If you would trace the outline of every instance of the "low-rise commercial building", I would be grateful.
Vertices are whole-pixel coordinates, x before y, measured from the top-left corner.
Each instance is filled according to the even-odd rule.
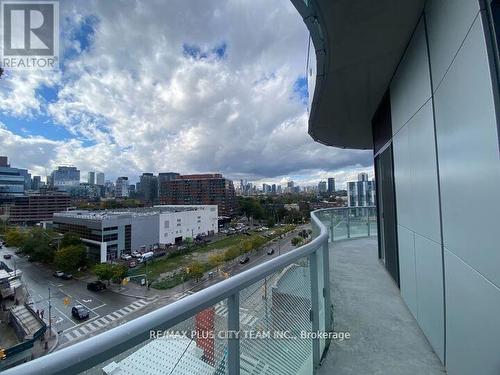
[[[72,211],[54,214],[54,229],[62,233],[71,232],[78,234],[88,248],[89,257],[99,262],[105,262],[118,258],[121,254],[139,250],[148,250],[156,246],[180,243],[187,238],[193,238],[199,235],[210,235],[218,232],[218,210],[216,205],[186,205],[182,206],[157,206],[149,208],[142,208],[96,211]]]

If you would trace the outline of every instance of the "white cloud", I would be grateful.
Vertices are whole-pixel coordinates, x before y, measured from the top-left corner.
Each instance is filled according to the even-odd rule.
[[[65,52],[73,50],[73,57],[64,62],[64,74],[15,76],[6,78],[8,89],[0,91],[3,113],[25,116],[47,113],[57,122],[66,127],[75,138],[72,142],[55,142],[40,138],[40,142],[54,147],[44,159],[35,155],[23,157],[22,166],[39,169],[43,161],[49,166],[69,162],[83,170],[104,170],[110,178],[125,174],[133,178],[143,172],[178,171],[182,173],[218,171],[232,177],[245,176],[252,179],[278,179],[287,174],[309,175],[312,182],[318,174],[368,167],[371,159],[370,152],[338,150],[315,143],[307,134],[307,115],[304,105],[293,91],[294,81],[304,74],[308,35],[301,19],[289,0],[264,1],[208,1],[204,0],[178,1],[112,1],[65,2],[61,5]],[[74,40],[75,32],[90,16],[94,17],[95,32],[87,50],[80,40]],[[57,100],[49,104],[43,101],[35,91],[41,85],[60,86]],[[198,59],[183,54],[184,45],[197,46],[208,58]],[[9,138],[18,137],[21,143],[29,144],[34,138],[16,136],[9,132]],[[226,54],[222,59],[212,50],[226,45]],[[20,152],[16,147],[5,150],[12,157]]]

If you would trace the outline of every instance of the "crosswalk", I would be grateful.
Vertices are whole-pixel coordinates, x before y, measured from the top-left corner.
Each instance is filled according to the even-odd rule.
[[[240,308],[240,323],[246,325],[250,326],[254,326],[257,322],[258,318],[250,314],[248,314],[244,308]],[[226,317],[228,313],[228,309],[226,304],[224,302],[220,302],[215,305],[215,313],[220,316]]]
[[[100,329],[103,328],[114,321],[123,317],[146,306],[149,302],[145,300],[138,300],[120,309],[109,314],[99,318],[91,321],[84,325],[75,328],[69,331],[64,333],[65,338],[69,341],[73,341]]]

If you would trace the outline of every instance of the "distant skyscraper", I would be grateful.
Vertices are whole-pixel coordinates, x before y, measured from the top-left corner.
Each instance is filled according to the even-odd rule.
[[[68,187],[77,186],[80,184],[80,171],[76,167],[60,166],[55,170],[53,171],[50,177],[51,186],[59,190],[65,191]]]
[[[325,181],[320,181],[318,184],[318,192],[319,194],[323,194],[327,192],[327,182]]]
[[[138,192],[143,200],[150,203],[155,203],[158,198],[158,177],[153,175],[153,173],[143,173],[140,177],[140,190]]]
[[[124,198],[129,197],[129,184],[128,177],[118,177],[116,181],[115,190],[115,197]]]
[[[100,186],[104,186],[105,184],[105,177],[104,173],[100,172],[97,172],[96,175],[95,180],[95,184]]]
[[[10,167],[7,157],[0,157],[0,202],[3,199],[9,200],[15,197],[19,197],[24,195],[26,189],[25,185],[26,185],[25,173],[28,171],[24,170]]]
[[[96,183],[96,178],[95,180],[96,175],[95,172],[91,172],[93,171],[89,172],[88,173],[88,181],[87,179],[88,184],[93,185]]]
[[[368,181],[368,174],[366,173],[359,173],[358,176],[358,181]]]
[[[328,192],[329,194],[333,194],[335,191],[335,178],[328,178]]]
[[[32,184],[31,189],[34,190],[39,190],[42,185],[41,178],[40,176],[33,176],[32,180]]]
[[[369,181],[363,176],[358,176],[358,178],[364,178],[357,181],[347,183],[348,203],[349,207],[356,207],[375,206],[375,180]]]

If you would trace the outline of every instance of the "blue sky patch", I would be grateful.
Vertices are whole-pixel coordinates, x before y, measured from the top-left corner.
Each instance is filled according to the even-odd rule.
[[[60,125],[56,125],[50,117],[40,114],[39,114],[34,118],[18,118],[0,113],[0,122],[4,123],[9,131],[17,135],[25,137],[28,136],[40,136],[54,141],[69,140],[73,139],[74,137],[67,129]]]
[[[214,57],[218,59],[222,59],[226,56],[227,46],[226,42],[222,42],[222,43],[218,45],[207,51],[203,50],[199,45],[193,44],[184,43],[182,47],[183,47],[183,52],[184,56],[193,58],[197,60],[206,59],[210,57]]]
[[[297,96],[299,99],[303,104],[307,104],[309,96],[308,93],[308,89],[307,80],[305,76],[301,76],[299,77],[298,77],[293,86],[293,91]]]

